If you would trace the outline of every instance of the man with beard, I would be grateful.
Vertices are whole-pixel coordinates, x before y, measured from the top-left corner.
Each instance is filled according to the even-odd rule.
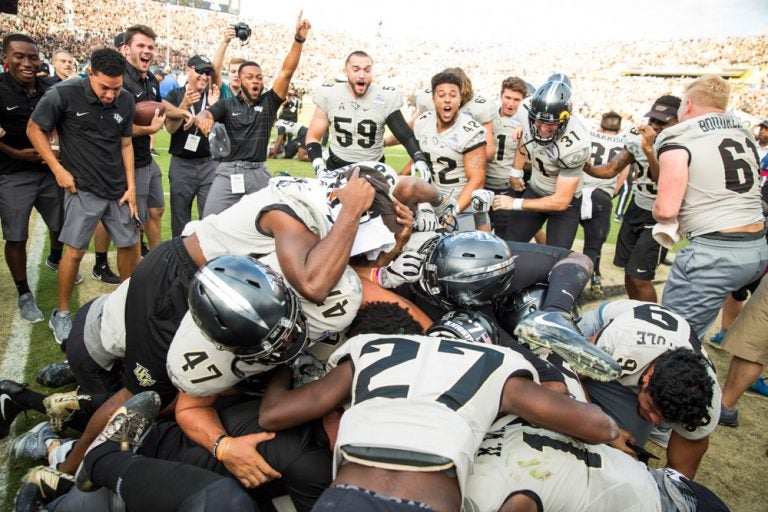
[[[136,173],[136,194],[139,217],[144,226],[150,249],[160,244],[162,216],[164,211],[164,195],[162,187],[162,173],[156,162],[152,159],[150,137],[162,128],[165,118],[157,112],[149,126],[133,125],[133,139]],[[134,25],[125,30],[123,51],[129,64],[123,78],[124,88],[133,96],[136,103],[144,101],[160,101],[159,85],[153,74],[148,71],[154,58],[156,33],[147,25]]]
[[[454,73],[442,72],[432,77],[431,86],[435,109],[424,113],[414,122],[414,134],[420,146],[427,152],[431,166],[431,180],[443,195],[449,197],[456,197],[459,213],[457,220],[459,230],[470,230],[475,228],[470,206],[473,191],[482,188],[484,183],[486,159],[485,151],[486,141],[484,127],[468,115],[460,111],[462,79]]]
[[[415,163],[416,171],[424,177],[429,173],[428,158],[420,150],[412,131],[400,111],[403,101],[401,93],[391,87],[373,84],[372,68],[373,64],[371,57],[363,51],[354,51],[345,60],[344,72],[348,82],[324,84],[313,96],[316,107],[306,138],[307,153],[317,173],[342,167],[351,163],[366,161],[384,161],[384,134],[386,125],[404,146]],[[321,142],[324,134],[330,127],[330,155],[326,162],[323,158]]]
[[[294,40],[281,68],[274,81],[272,89],[264,92],[264,78],[260,65],[252,61],[243,62],[237,71],[241,86],[239,96],[220,101],[197,114],[195,124],[206,137],[216,121],[223,123],[231,143],[231,149],[218,165],[206,203],[203,216],[218,214],[238,201],[243,195],[258,191],[266,186],[270,176],[266,163],[270,134],[279,108],[287,95],[293,74],[298,66],[303,46],[312,24],[299,13]]]
[[[211,186],[217,163],[212,160],[208,138],[202,137],[199,129],[193,125],[195,115],[216,102],[219,96],[219,89],[215,84],[211,84],[213,66],[210,60],[204,56],[196,55],[189,59],[186,69],[187,79],[186,86],[173,89],[163,101],[167,112],[166,126],[171,135],[170,149],[171,157],[169,172],[171,211],[172,219],[171,223],[172,237],[181,235],[183,228],[191,219],[192,201],[197,198],[198,217],[202,217],[207,196]]]

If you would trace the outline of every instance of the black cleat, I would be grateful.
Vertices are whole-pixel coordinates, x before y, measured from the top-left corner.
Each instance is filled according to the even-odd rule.
[[[553,311],[535,311],[519,322],[514,333],[520,340],[533,348],[542,347],[551,350],[561,356],[577,373],[598,381],[613,381],[621,375],[621,369],[617,362],[609,355],[591,343],[582,335],[570,316],[564,313]]]
[[[16,401],[16,396],[26,388],[26,384],[21,384],[11,380],[0,380],[0,439],[7,437],[9,433],[11,425],[18,414],[26,409]]]
[[[56,388],[71,384],[76,382],[75,376],[67,360],[48,364],[40,370],[37,375],[36,378],[37,383],[43,386],[51,388]]]

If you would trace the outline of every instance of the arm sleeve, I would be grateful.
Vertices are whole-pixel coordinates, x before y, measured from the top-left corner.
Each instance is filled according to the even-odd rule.
[[[395,137],[401,142],[406,149],[408,153],[414,161],[422,160],[427,161],[426,156],[422,153],[411,128],[408,125],[403,116],[401,111],[397,110],[388,116],[386,120],[386,124],[390,129]]]

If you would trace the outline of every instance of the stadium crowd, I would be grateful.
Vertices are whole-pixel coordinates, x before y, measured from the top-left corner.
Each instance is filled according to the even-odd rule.
[[[0,206],[6,261],[18,293],[19,316],[30,323],[45,321],[67,359],[40,369],[40,385],[76,389],[47,395],[0,375],[0,440],[12,434],[11,456],[48,463],[29,470],[16,496],[16,510],[272,510],[272,499],[287,495],[295,510],[516,511],[571,510],[726,511],[729,506],[695,477],[717,426],[739,427],[738,399],[748,389],[766,395],[762,372],[768,360],[764,315],[757,314],[768,299],[764,187],[768,163],[768,114],[763,69],[768,62],[765,37],[614,45],[518,50],[513,71],[503,42],[478,46],[360,38],[315,29],[300,13],[294,28],[252,21],[250,39],[235,17],[142,0],[19,2],[19,16],[2,16],[4,72],[0,74]],[[614,263],[624,269],[627,296],[578,315],[576,301],[588,283],[600,294],[600,254],[612,216],[612,199],[627,181],[634,195],[624,213]],[[57,272],[57,305],[46,318],[26,278],[29,215],[34,206],[48,227],[51,244],[46,266]],[[722,389],[702,341],[727,299],[753,295],[721,344],[734,358]],[[273,128],[314,169],[314,177],[272,176],[267,161]],[[170,134],[171,240],[160,240],[165,205],[161,169],[152,157],[152,137],[164,127]],[[93,278],[115,285],[113,292],[71,304],[81,262],[93,236],[97,250]],[[702,70],[748,67],[748,80],[727,82],[718,73],[660,79],[651,70]],[[656,268],[681,237],[690,243],[677,253],[660,303],[653,285]],[[385,146],[400,143],[412,161],[397,171],[385,163]],[[28,432],[13,432],[12,423],[27,409],[47,417]],[[315,103],[309,126],[298,128],[299,89]],[[158,68],[176,70],[183,85],[162,93]],[[664,447],[665,468],[648,467],[647,440]],[[106,263],[109,238],[117,248],[118,278]],[[584,254],[571,250],[579,224],[585,227]],[[67,76],[67,57],[73,57],[82,76]],[[43,56],[51,61],[51,76],[40,73]],[[444,68],[446,54],[463,66]],[[193,198],[197,199],[199,219],[191,221]]]

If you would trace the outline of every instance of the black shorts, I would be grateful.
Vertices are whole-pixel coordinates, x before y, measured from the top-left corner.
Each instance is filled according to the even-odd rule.
[[[435,509],[423,503],[379,494],[368,490],[349,485],[338,485],[329,488],[323,493],[313,509],[318,512],[333,511],[343,511],[356,512],[362,511],[371,512],[396,512],[431,511]]]
[[[614,264],[625,269],[625,273],[634,278],[646,281],[652,281],[655,277],[656,269],[668,252],[652,238],[652,230],[655,223],[651,211],[641,208],[632,200],[624,215],[617,242]]]
[[[509,218],[506,233],[497,233],[503,238],[510,241],[523,242],[528,242],[546,222],[546,233],[547,245],[571,249],[580,221],[581,197],[574,197],[568,207],[563,211],[540,212],[526,211],[513,211]],[[533,199],[543,197],[534,192],[530,187],[524,191],[523,198]]]
[[[166,372],[166,356],[172,340],[184,315],[188,311],[187,296],[188,287],[198,267],[185,249],[182,237],[177,237],[162,244],[154,249],[137,265],[130,282],[127,294],[125,310],[126,332],[126,352],[124,360],[123,384],[133,395],[152,389],[159,394],[164,406],[169,404],[176,395],[176,390]]]

